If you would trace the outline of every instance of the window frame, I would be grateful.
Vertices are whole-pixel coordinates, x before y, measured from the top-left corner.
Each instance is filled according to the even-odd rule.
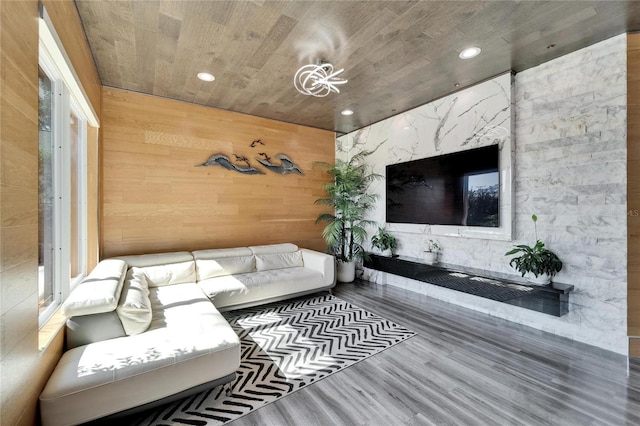
[[[88,125],[99,127],[97,117],[57,36],[45,9],[42,5],[39,23],[39,66],[52,82],[52,110],[53,170],[52,180],[54,198],[52,215],[54,258],[52,263],[53,289],[53,300],[39,315],[39,328],[42,328],[68,296],[72,289],[87,275],[88,243],[88,229],[87,206],[88,192],[87,149]],[[78,118],[77,147],[77,206],[71,206],[71,112]],[[77,252],[78,274],[71,278],[71,208],[77,208]]]
[[[80,110],[75,101],[71,97],[70,102],[70,109],[82,124],[78,126],[78,138],[80,142],[78,145],[78,189],[77,187],[78,195],[78,237],[79,247],[85,248],[79,251],[78,266],[78,270],[83,272],[83,276],[87,274],[88,256],[88,152],[87,148],[88,136],[88,123],[86,119],[80,119],[81,115]],[[83,279],[79,274],[70,282],[70,291]]]

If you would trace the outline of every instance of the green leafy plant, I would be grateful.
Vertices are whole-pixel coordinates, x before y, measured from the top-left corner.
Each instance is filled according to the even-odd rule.
[[[547,274],[552,278],[562,269],[563,264],[555,253],[545,247],[544,243],[537,238],[537,216],[533,213],[532,218],[534,225],[536,243],[533,247],[526,245],[517,245],[511,250],[504,254],[508,256],[521,253],[521,255],[511,259],[509,264],[524,276],[528,273],[532,273],[537,277],[543,274]]]
[[[386,250],[390,250],[393,257],[398,246],[396,238],[390,234],[382,227],[378,227],[378,233],[371,238],[371,242],[372,246],[378,249],[383,252]]]
[[[427,247],[425,251],[428,252],[438,252],[442,250],[442,248],[439,244],[439,243],[431,239],[427,241]]]
[[[321,214],[316,218],[316,223],[323,222],[327,223],[323,231],[323,236],[328,246],[329,251],[340,261],[349,262],[366,257],[366,253],[362,245],[367,237],[366,227],[376,225],[373,221],[365,219],[366,213],[371,210],[377,198],[376,194],[368,193],[369,186],[375,180],[383,176],[372,172],[364,159],[374,151],[361,151],[346,161],[339,159],[334,164],[319,162],[315,164],[326,169],[333,179],[324,185],[327,197],[315,200],[315,203],[331,207],[334,212]]]

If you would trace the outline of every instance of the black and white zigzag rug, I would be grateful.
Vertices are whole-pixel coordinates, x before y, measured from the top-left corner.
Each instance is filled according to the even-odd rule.
[[[236,419],[293,392],[354,364],[415,335],[412,331],[351,304],[331,295],[325,295],[302,300],[289,301],[226,313],[226,317],[241,339],[241,361],[232,395],[227,396],[221,386],[160,408],[136,424],[148,426],[175,425],[220,425]]]

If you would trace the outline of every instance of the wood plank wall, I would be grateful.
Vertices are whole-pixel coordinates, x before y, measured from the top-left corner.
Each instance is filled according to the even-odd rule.
[[[61,356],[64,337],[63,332],[58,332],[44,352],[39,350],[38,306],[38,2],[34,0],[0,1],[0,206],[0,318],[2,334],[0,341],[0,384],[1,404],[0,425],[32,425],[36,423],[37,399],[52,370]],[[67,53],[92,103],[94,109],[99,115],[101,90],[100,83],[73,0],[56,1],[44,0],[45,4]],[[90,195],[94,200],[89,207],[94,231],[89,233],[90,254],[94,264],[97,259],[97,129],[92,129],[88,151],[94,153],[89,161]]]
[[[629,337],[629,355],[634,356],[640,356],[640,33],[630,33],[627,38],[627,165],[627,169],[628,247],[627,263],[628,279],[628,308],[627,333]]]
[[[38,1],[1,1],[0,6],[0,50],[2,63],[0,67],[0,166],[1,206],[0,283],[1,327],[0,349],[1,355],[0,382],[1,406],[0,423],[6,425],[27,424],[35,418],[35,396],[39,394],[38,313],[38,99]]]
[[[102,149],[103,155],[102,249],[101,258],[129,254],[230,247],[286,242],[293,242],[302,247],[323,250],[325,246],[321,233],[323,226],[315,224],[315,218],[324,208],[314,205],[314,200],[324,196],[322,185],[329,177],[322,169],[312,166],[315,161],[333,162],[335,154],[335,134],[331,132],[105,87],[103,91]],[[260,165],[263,175],[246,175],[219,167],[195,167],[217,153],[227,154],[234,161],[234,155],[247,157],[253,166],[259,166],[255,159],[262,151],[272,157],[279,153],[287,154],[303,171],[305,175],[272,173]],[[250,146],[253,140],[259,140],[265,145]]]

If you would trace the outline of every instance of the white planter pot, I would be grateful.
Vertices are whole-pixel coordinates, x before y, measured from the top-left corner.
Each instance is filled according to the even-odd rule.
[[[526,273],[525,275],[525,279],[530,283],[536,285],[542,285],[540,286],[548,285],[551,281],[551,277],[547,274],[541,274],[536,277],[533,273]]]
[[[436,263],[437,263],[437,257],[438,253],[436,252],[429,252],[425,251],[423,254],[423,256],[425,263],[432,265]]]
[[[347,262],[337,261],[337,281],[345,283],[349,283],[354,281],[355,277],[355,261]]]
[[[389,249],[382,251],[381,255],[388,257],[392,257],[392,253],[390,249]]]

